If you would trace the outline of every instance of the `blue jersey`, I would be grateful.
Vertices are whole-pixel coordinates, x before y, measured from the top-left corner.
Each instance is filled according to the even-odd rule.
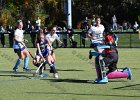
[[[39,43],[40,49],[43,56],[47,56],[48,55],[48,51],[47,46],[48,46],[47,41],[48,40],[44,39],[44,42],[41,42],[39,39],[37,43]],[[39,51],[38,53],[38,49],[36,53],[37,53],[38,56]]]

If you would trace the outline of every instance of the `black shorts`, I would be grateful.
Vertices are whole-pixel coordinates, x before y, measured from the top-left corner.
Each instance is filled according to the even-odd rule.
[[[21,49],[14,49],[14,52],[17,53],[21,53]]]

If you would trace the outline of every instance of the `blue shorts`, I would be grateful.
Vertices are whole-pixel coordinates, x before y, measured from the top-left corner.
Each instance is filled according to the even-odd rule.
[[[105,44],[101,43],[93,43],[95,44],[90,44],[90,47],[93,48],[97,47],[98,46],[103,46]]]
[[[95,51],[98,51],[99,48],[97,47],[105,45],[102,43],[94,43],[89,45],[91,46],[89,47],[94,48]]]
[[[17,53],[21,53],[21,51],[22,51],[26,48],[24,47],[22,48],[14,49],[14,52]]]

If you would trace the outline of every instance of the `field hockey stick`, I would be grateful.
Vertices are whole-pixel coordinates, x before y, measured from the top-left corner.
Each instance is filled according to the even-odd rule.
[[[34,57],[27,47],[25,45],[26,50],[29,52],[30,56],[34,59]]]
[[[37,70],[36,71],[37,74],[40,68],[41,68],[44,63],[45,62],[41,63]]]
[[[39,71],[40,69],[46,61],[44,61],[44,63],[43,61],[37,69],[35,73],[33,73],[33,76],[37,76],[36,75]]]

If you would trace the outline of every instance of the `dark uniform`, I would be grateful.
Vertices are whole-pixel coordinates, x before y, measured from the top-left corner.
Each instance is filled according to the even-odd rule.
[[[107,45],[111,47],[109,48],[105,48],[104,52],[106,52],[101,56],[103,56],[103,60],[105,64],[105,67],[108,67],[109,71],[108,70],[107,74],[110,72],[112,72],[116,70],[117,69],[118,55],[117,47],[115,43],[116,38],[115,40],[115,34],[111,33],[111,34],[106,35],[104,42],[106,46]],[[96,68],[98,76],[98,78],[102,77],[101,69],[99,68],[101,68],[99,62],[99,56],[101,55],[98,56],[95,58]]]
[[[113,33],[112,34],[108,34],[105,38],[105,45],[109,45],[110,47],[110,49],[105,49],[105,55],[104,59],[105,65],[109,68],[109,72],[112,72],[116,70],[117,68],[118,57],[118,53],[117,48],[115,42],[115,37]]]
[[[48,46],[47,43],[46,39],[44,39],[44,42],[41,42],[39,39],[37,43],[39,43],[40,49],[43,56],[44,57],[48,56],[49,50],[47,47]],[[36,55],[39,55],[38,49],[36,52]]]

